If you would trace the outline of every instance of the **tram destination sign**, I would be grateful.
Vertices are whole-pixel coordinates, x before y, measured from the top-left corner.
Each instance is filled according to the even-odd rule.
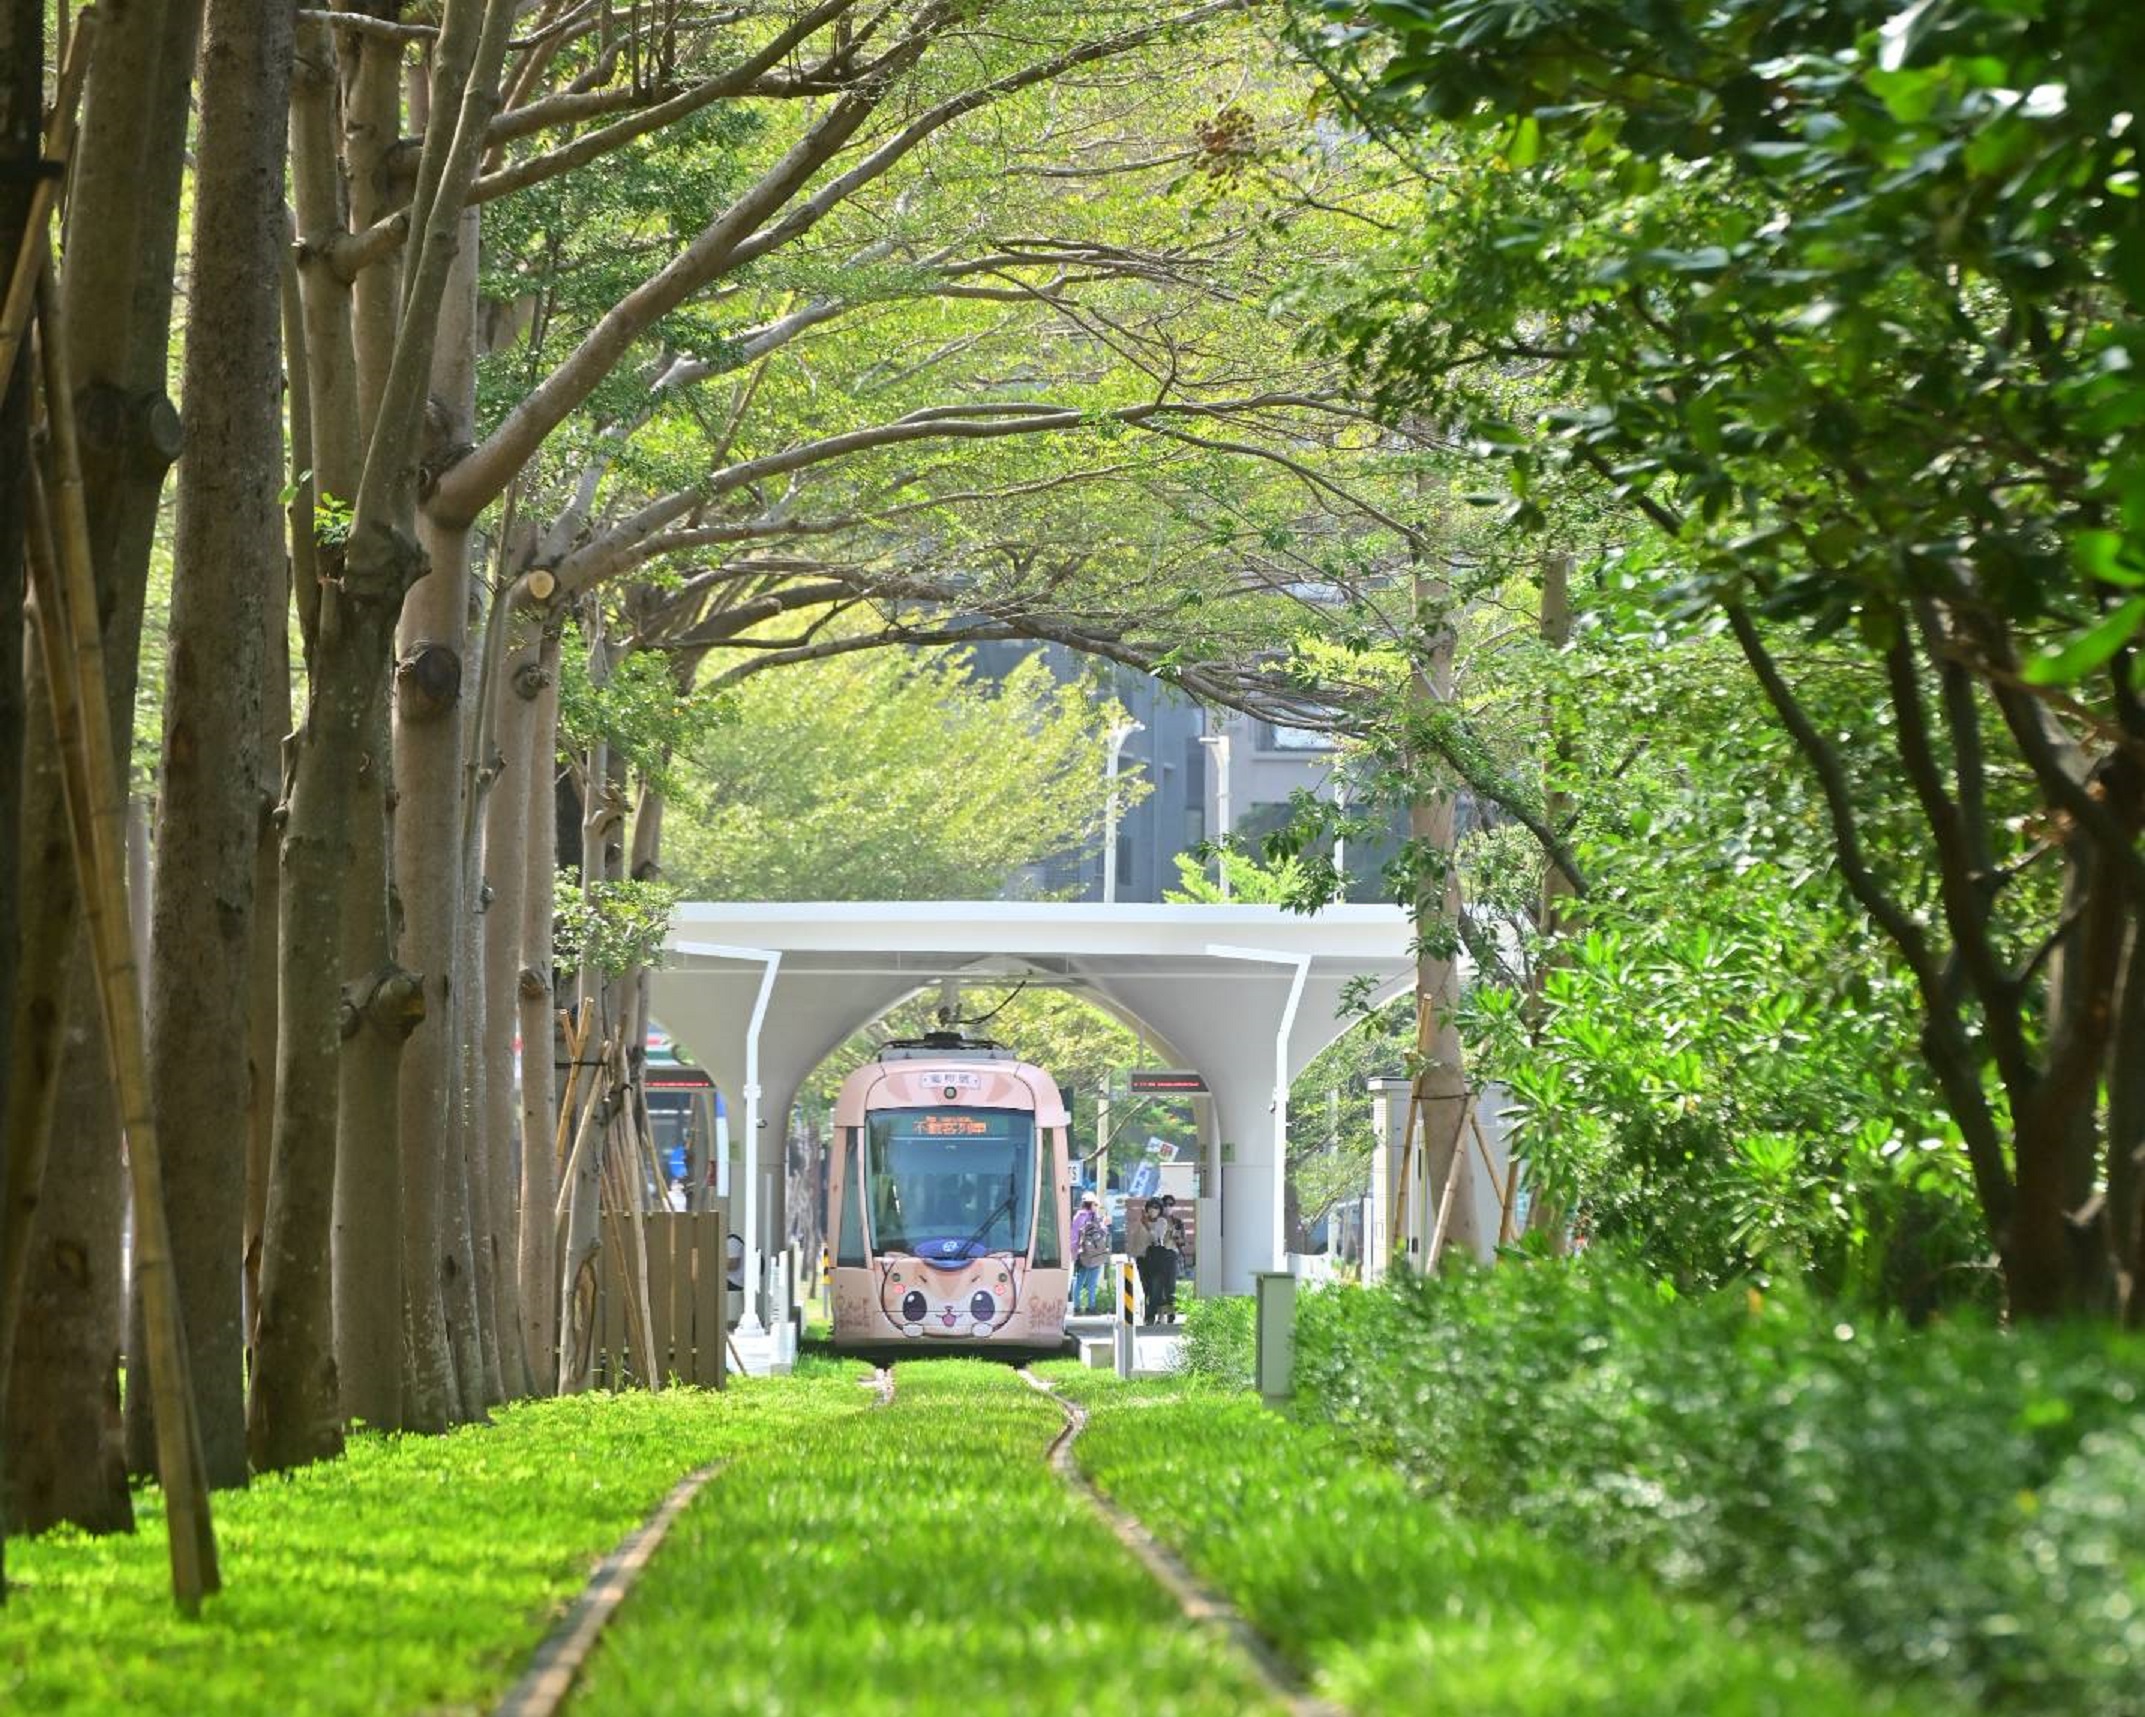
[[[1128,1090],[1131,1095],[1205,1095],[1208,1089],[1201,1075],[1193,1070],[1149,1069],[1129,1071]]]

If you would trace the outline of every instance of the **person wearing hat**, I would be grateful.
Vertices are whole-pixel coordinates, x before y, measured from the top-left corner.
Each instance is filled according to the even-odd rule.
[[[1091,1312],[1102,1308],[1101,1272],[1110,1252],[1110,1224],[1100,1214],[1096,1195],[1089,1190],[1082,1195],[1079,1209],[1073,1219],[1071,1234],[1074,1268],[1073,1307],[1074,1313]]]

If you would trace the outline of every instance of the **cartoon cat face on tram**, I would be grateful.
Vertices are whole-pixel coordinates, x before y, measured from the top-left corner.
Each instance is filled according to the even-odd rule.
[[[977,1339],[989,1337],[1006,1326],[1018,1306],[1023,1263],[1008,1252],[981,1257],[957,1268],[941,1268],[909,1255],[890,1256],[882,1266],[880,1306],[889,1323],[906,1338]]]

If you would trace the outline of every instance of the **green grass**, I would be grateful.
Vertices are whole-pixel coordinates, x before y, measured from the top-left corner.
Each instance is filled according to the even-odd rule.
[[[690,1468],[862,1412],[870,1400],[851,1367],[813,1379],[742,1383],[721,1395],[689,1390],[526,1403],[443,1438],[354,1437],[348,1457],[214,1497],[225,1591],[191,1624],[170,1605],[161,1499],[152,1489],[138,1498],[139,1535],[95,1540],[66,1531],[6,1546],[12,1591],[0,1615],[0,1711],[121,1713],[378,1713],[490,1706],[591,1570]]]
[[[1271,1710],[1247,1672],[1210,1636],[1189,1628],[1164,1594],[1043,1460],[1062,1417],[1001,1365],[937,1359],[899,1366],[894,1404],[869,1414],[803,1424],[794,1439],[737,1462],[695,1500],[606,1635],[573,1706],[577,1717],[595,1713],[867,1714],[922,1711],[1218,1717]]]
[[[1511,1524],[1463,1519],[1389,1470],[1356,1457],[1327,1432],[1285,1420],[1248,1398],[1166,1380],[1127,1387],[1097,1373],[1050,1373],[1090,1405],[1091,1423],[1075,1449],[1093,1479],[1181,1552],[1332,1699],[1361,1713],[1467,1713],[1472,1717],[1863,1717],[1878,1713],[1938,1713],[1961,1709],[1933,1692],[1878,1687],[1784,1633],[1736,1627],[1706,1606],[1664,1598],[1641,1576],[1588,1560]]]

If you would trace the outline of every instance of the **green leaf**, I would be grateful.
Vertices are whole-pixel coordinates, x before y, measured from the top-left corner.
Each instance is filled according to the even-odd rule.
[[[1512,137],[1505,151],[1505,157],[1512,167],[1523,170],[1532,167],[1540,157],[1541,137],[1539,122],[1531,113],[1520,118],[1514,128]]]
[[[2071,542],[2074,563],[2090,579],[2128,589],[2145,589],[2145,571],[2124,562],[2125,538],[2119,533],[2108,529],[2080,532]]]
[[[2089,630],[2062,647],[2045,653],[2025,666],[2022,677],[2029,683],[2038,685],[2071,684],[2106,662],[2128,642],[2145,622],[2145,596],[2129,598]]]

